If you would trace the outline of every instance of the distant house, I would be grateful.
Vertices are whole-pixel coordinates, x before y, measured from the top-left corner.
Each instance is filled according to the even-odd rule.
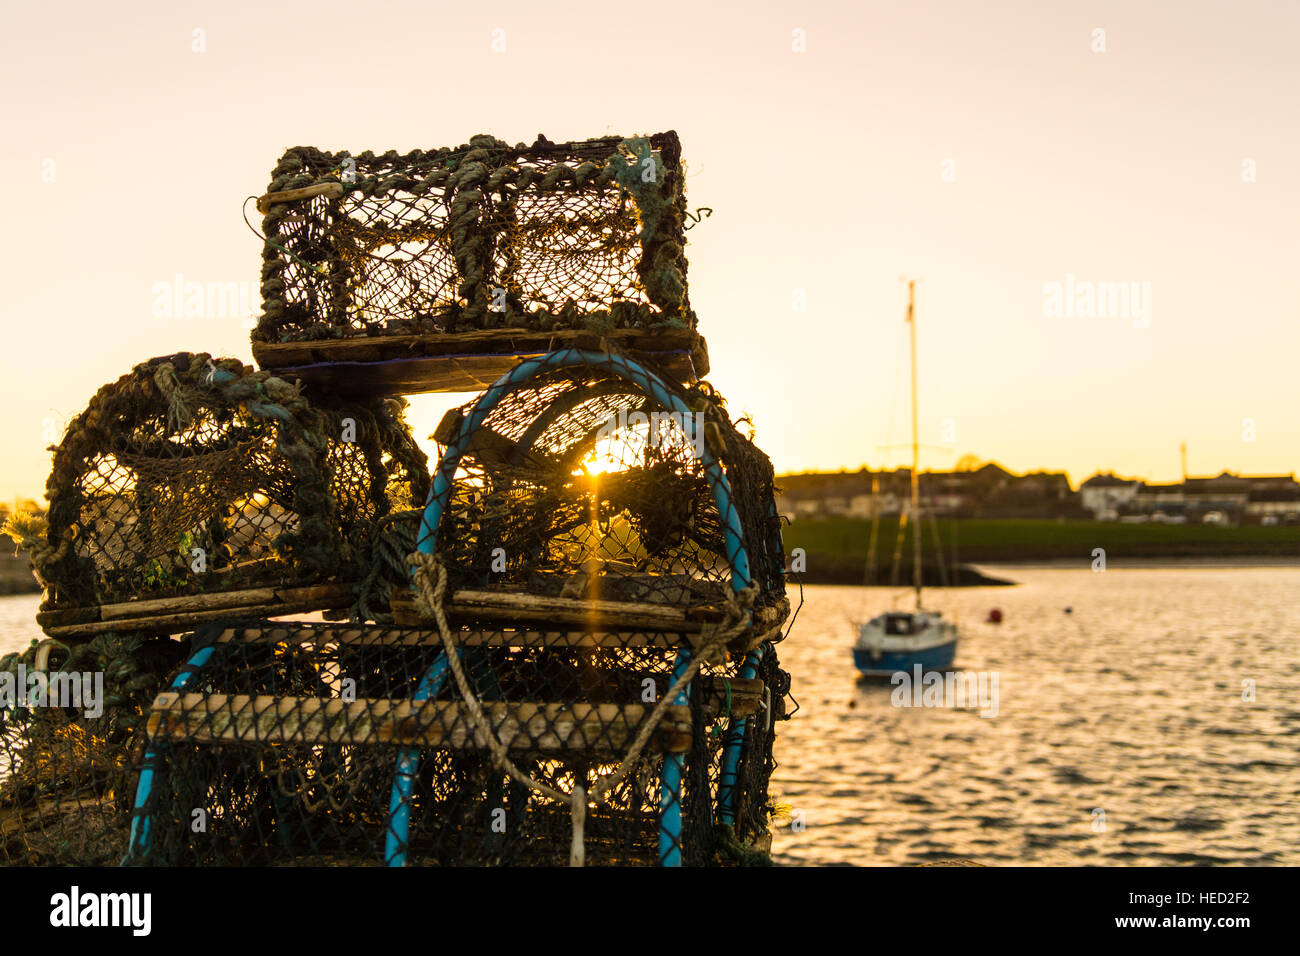
[[[924,513],[952,517],[1079,517],[1084,515],[1064,473],[1039,472],[1024,476],[1016,476],[993,462],[972,470],[920,473],[916,479]],[[777,511],[793,520],[799,518],[896,516],[910,509],[911,469],[873,472],[864,468],[855,472],[790,474],[778,478]]]
[[[1261,491],[1251,493],[1245,508],[1245,520],[1252,524],[1300,524],[1300,492],[1278,491]]]
[[[901,502],[899,497],[892,492],[882,492],[878,494],[858,494],[851,497],[846,514],[851,517],[860,518],[870,518],[874,515],[897,515],[901,509]]]
[[[1095,475],[1081,483],[1079,491],[1081,504],[1083,508],[1092,514],[1095,520],[1104,521],[1117,521],[1121,514],[1133,501],[1141,484],[1138,480],[1120,478],[1111,473]]]
[[[786,496],[778,496],[776,503],[778,512],[791,520],[819,517],[823,515],[823,506],[820,498],[792,499]]]
[[[1142,482],[1129,505],[1121,510],[1121,516],[1141,515],[1148,520],[1175,523],[1182,523],[1187,521],[1187,500],[1182,483],[1160,483]]]
[[[988,463],[975,470],[947,472],[929,472],[921,474],[918,479],[919,489],[924,509],[931,514],[959,517],[969,517],[979,513],[983,503],[998,495],[1011,483],[1019,482],[1019,478],[994,463]],[[910,478],[910,473],[905,470],[901,472]]]
[[[1064,473],[1036,472],[1018,476],[1004,472],[981,498],[976,514],[982,517],[1017,518],[1053,518],[1086,517],[1076,494],[1071,488],[1068,478]]]
[[[1246,522],[1254,524],[1300,524],[1300,484],[1295,479],[1293,473],[1285,476],[1253,476],[1248,478],[1249,490],[1244,512]]]
[[[1270,524],[1300,522],[1300,485],[1292,476],[1242,476],[1225,472],[1212,477],[1189,477],[1184,482],[1163,483],[1143,482],[1121,479],[1109,474],[1093,476],[1080,486],[1080,495],[1085,507],[1100,520],[1188,522],[1227,525],[1246,523]]]
[[[849,510],[849,499],[843,496],[835,495],[837,496],[829,496],[822,499],[822,510],[829,516],[846,516]]]
[[[1012,482],[1017,491],[1023,494],[1059,500],[1065,500],[1071,493],[1068,477],[1063,473],[1035,472],[1012,478]]]
[[[1251,492],[1262,491],[1282,491],[1291,492],[1300,491],[1300,484],[1296,480],[1293,473],[1285,475],[1263,476],[1250,476],[1243,479],[1248,482]]]

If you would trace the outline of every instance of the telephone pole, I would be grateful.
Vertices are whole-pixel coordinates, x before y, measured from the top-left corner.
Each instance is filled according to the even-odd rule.
[[[911,487],[913,551],[914,555],[913,584],[916,594],[917,611],[921,610],[922,572],[921,555],[921,523],[919,511],[919,437],[917,391],[916,326],[914,311],[914,296],[915,280],[908,280],[908,302],[907,321],[910,327],[911,365],[912,456]]]

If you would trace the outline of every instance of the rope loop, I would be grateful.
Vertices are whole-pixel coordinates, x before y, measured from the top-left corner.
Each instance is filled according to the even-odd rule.
[[[507,749],[495,734],[464,671],[444,606],[447,586],[447,569],[436,556],[416,551],[407,557],[413,568],[413,580],[416,590],[416,605],[422,616],[435,620],[442,638],[449,666],[465,704],[478,742],[490,751],[497,769],[506,772],[511,779],[552,800],[570,807],[574,829],[571,864],[581,866],[584,857],[580,845],[588,800],[598,808],[637,763],[645,747],[673,701],[683,692],[698,671],[706,656],[712,658],[718,650],[724,650],[727,641],[748,628],[747,609],[753,600],[754,586],[729,597],[728,606],[734,610],[743,623],[714,627],[709,638],[698,640],[689,664],[643,722],[625,757],[612,773],[601,775],[588,794],[579,783],[569,795],[557,790],[525,773],[509,758]]]

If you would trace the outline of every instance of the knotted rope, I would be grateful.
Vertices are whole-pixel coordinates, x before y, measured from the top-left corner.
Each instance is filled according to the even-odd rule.
[[[546,797],[571,808],[573,831],[570,866],[584,865],[582,836],[588,802],[599,807],[634,766],[669,706],[688,685],[706,659],[715,660],[719,651],[724,661],[726,644],[748,629],[748,611],[757,589],[752,585],[730,596],[724,621],[710,630],[707,637],[694,642],[691,662],[643,722],[626,755],[614,772],[600,776],[588,795],[580,784],[575,784],[573,793],[565,794],[523,772],[509,757],[507,749],[495,734],[463,669],[444,607],[447,584],[447,570],[438,557],[416,551],[409,556],[417,595],[416,604],[421,614],[436,621],[453,675],[464,701],[479,743],[490,749],[496,769],[505,771],[515,781]]]

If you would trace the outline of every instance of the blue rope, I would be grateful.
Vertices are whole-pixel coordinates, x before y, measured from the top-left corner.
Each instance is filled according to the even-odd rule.
[[[720,822],[733,826],[736,818],[737,778],[747,723],[746,717],[731,721],[724,739],[724,761],[718,789],[718,814]],[[764,644],[750,652],[738,676],[742,679],[751,679],[756,675],[758,666],[761,662],[767,645]]]
[[[681,784],[684,768],[684,757],[680,754],[670,754],[665,759],[660,795],[660,817],[658,833],[658,849],[660,864],[665,867],[680,867],[682,863],[682,846]],[[684,649],[678,652],[673,673],[673,683],[677,681],[688,668],[690,663],[690,652]],[[678,705],[688,705],[687,692],[689,688],[684,688],[673,702]]]
[[[415,774],[418,767],[419,749],[414,747],[405,747],[399,753],[397,768],[391,793],[386,839],[385,862],[389,867],[402,867],[406,865],[410,825],[410,813]],[[448,660],[444,652],[438,657],[422,679],[413,696],[413,701],[425,701],[437,696],[445,682],[448,671]]]
[[[147,862],[152,852],[152,840],[151,821],[147,814],[146,807],[151,796],[155,777],[155,767],[161,769],[163,745],[146,749],[138,784],[127,853],[122,862],[122,866],[134,862]],[[176,692],[182,691],[188,683],[208,661],[216,649],[216,645],[206,645],[192,655],[170,685],[169,690]]]

